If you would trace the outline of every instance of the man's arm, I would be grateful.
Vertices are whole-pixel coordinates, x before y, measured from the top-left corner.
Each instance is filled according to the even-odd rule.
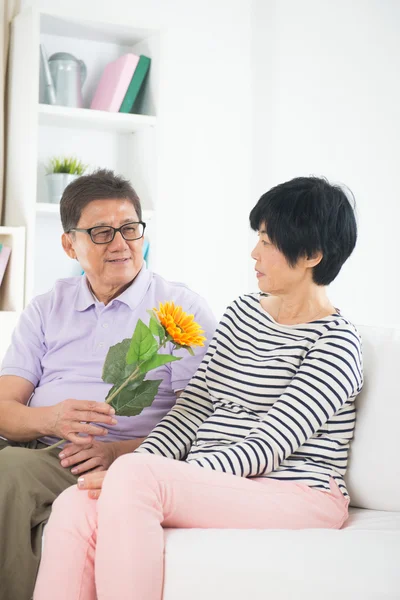
[[[26,406],[33,392],[34,388],[33,384],[27,380],[16,376],[2,376],[0,379],[0,435],[13,441],[20,442],[27,442],[42,436],[43,408],[38,408],[32,411]]]
[[[193,355],[191,355],[184,349],[180,349],[172,350],[172,354],[180,359],[169,364],[171,375],[171,385],[173,390],[184,390],[187,386],[198,369],[208,350],[208,347],[215,333],[216,327],[216,320],[211,310],[205,301],[200,296],[196,296],[195,301],[188,307],[183,299],[181,304],[187,312],[193,315],[196,322],[203,328],[206,341],[203,347],[198,346],[193,348]]]
[[[0,435],[15,442],[27,442],[43,436],[53,436],[66,439],[77,444],[87,443],[88,439],[78,436],[82,433],[88,435],[90,440],[94,436],[100,436],[108,434],[108,430],[90,423],[98,423],[115,424],[114,411],[108,404],[91,401],[68,399],[49,407],[28,407],[27,404],[34,390],[34,385],[24,378],[10,375],[0,376]]]

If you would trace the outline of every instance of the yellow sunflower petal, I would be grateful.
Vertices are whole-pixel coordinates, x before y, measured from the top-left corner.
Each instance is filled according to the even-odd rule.
[[[195,322],[193,314],[188,314],[184,312],[181,306],[175,306],[173,301],[168,301],[163,304],[159,302],[159,308],[153,308],[162,326],[171,337],[175,344],[187,346],[203,346],[206,339],[203,335],[204,331],[199,324]]]

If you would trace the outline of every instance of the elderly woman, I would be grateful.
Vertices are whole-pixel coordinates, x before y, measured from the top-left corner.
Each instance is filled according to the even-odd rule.
[[[83,600],[127,598],[138,600],[161,600],[163,582],[163,528],[340,528],[347,518],[349,499],[344,479],[355,420],[354,401],[363,384],[360,339],[354,327],[329,300],[325,287],[334,280],[355,246],[357,232],[353,210],[343,190],[318,178],[298,178],[273,188],[261,197],[249,216],[252,228],[258,232],[258,241],[252,253],[261,294],[244,295],[228,306],[201,366],[173,408],[136,451],[117,460],[107,472],[85,476],[56,501],[46,534],[46,542],[34,600]]]

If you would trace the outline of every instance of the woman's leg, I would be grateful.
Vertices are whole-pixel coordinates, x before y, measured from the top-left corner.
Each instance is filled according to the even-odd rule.
[[[96,600],[106,600],[161,600],[163,580],[163,556],[164,544],[163,527],[256,529],[273,528],[297,529],[302,528],[339,528],[347,516],[347,503],[336,486],[330,494],[316,491],[300,484],[270,480],[249,480],[154,456],[132,454],[120,458],[109,469],[99,501],[90,500],[86,492],[73,487],[64,492],[54,504],[52,515],[45,531],[45,545],[34,600]],[[94,584],[94,561],[96,565],[96,590]]]
[[[94,578],[94,562],[97,526],[97,501],[89,498],[87,491],[80,491],[76,486],[72,486],[60,495],[54,503],[49,521],[44,532],[44,547],[34,594],[34,600],[97,600]]]
[[[98,502],[98,531],[95,564],[97,600],[161,600],[163,584],[164,540],[163,527],[184,528],[212,528],[255,529],[278,528],[290,529],[309,528],[340,528],[347,516],[347,502],[334,484],[331,493],[317,491],[300,484],[269,479],[257,480],[245,479],[172,460],[150,455],[131,454],[119,458],[111,467],[104,482],[103,490]],[[92,596],[69,596],[67,600],[88,599]],[[92,563],[87,560],[86,565],[91,577]]]

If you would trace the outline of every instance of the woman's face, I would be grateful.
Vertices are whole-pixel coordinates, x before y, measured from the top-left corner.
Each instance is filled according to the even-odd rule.
[[[68,255],[78,260],[94,289],[117,289],[127,285],[134,279],[141,269],[143,264],[143,238],[132,241],[126,241],[118,231],[111,242],[104,244],[95,244],[87,233],[81,232],[75,232],[70,234],[63,234],[63,245]],[[91,201],[83,210],[77,228],[86,229],[101,225],[107,225],[117,228],[128,222],[138,222],[138,216],[132,203],[126,199],[104,199]]]
[[[307,279],[310,279],[312,274],[308,264],[308,259],[300,258],[294,267],[289,265],[285,256],[269,239],[263,224],[258,232],[258,241],[251,254],[252,258],[256,261],[255,268],[259,287],[261,291],[273,295],[284,295],[292,292],[302,283]]]

